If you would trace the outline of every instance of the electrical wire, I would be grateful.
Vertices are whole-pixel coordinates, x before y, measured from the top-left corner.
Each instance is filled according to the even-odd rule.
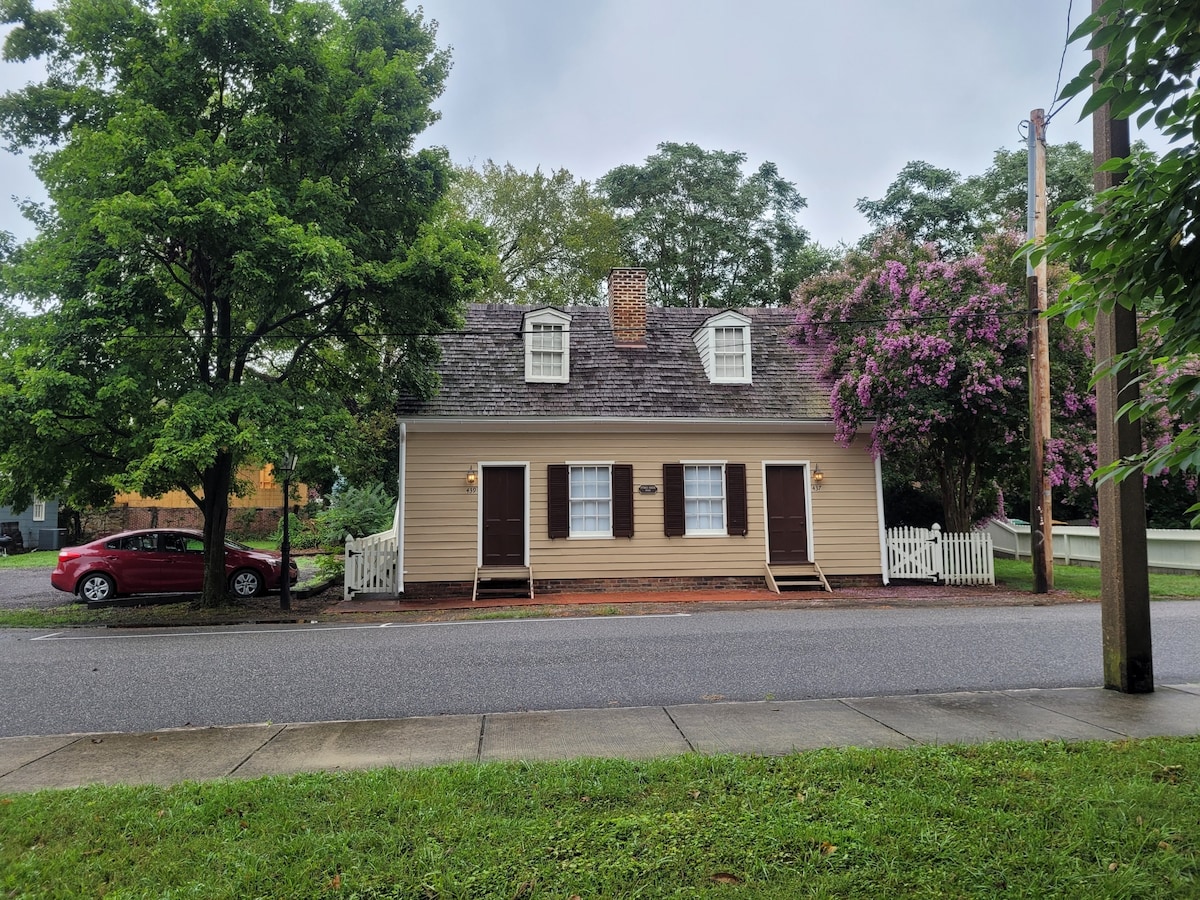
[[[1073,0],[1068,0],[1068,7],[1066,23],[1066,34],[1052,98],[1050,106],[1053,107],[1054,101],[1058,97],[1065,60],[1070,43]],[[1067,105],[1074,98],[1069,98],[1060,103],[1057,108],[1053,108],[1045,117],[1044,124],[1048,125],[1053,117]]]
[[[811,319],[805,324],[833,327],[841,326],[860,327],[894,324],[903,325],[996,318],[1026,317],[1033,311],[1020,308],[1015,309],[918,315],[905,315],[870,318],[835,319]],[[329,338],[347,340],[408,339],[495,335],[511,335],[514,339],[522,337],[524,332],[506,327],[477,327],[435,332],[376,331],[370,332],[338,332],[328,334]],[[178,333],[128,334],[115,336],[101,342],[107,344],[146,344],[179,340],[195,341],[196,337]],[[697,329],[694,323],[678,325],[654,325],[647,327],[648,334],[692,333]],[[570,333],[581,335],[608,335],[611,329],[605,327],[585,327],[573,326]],[[756,322],[752,325],[757,328],[797,328],[796,321]]]

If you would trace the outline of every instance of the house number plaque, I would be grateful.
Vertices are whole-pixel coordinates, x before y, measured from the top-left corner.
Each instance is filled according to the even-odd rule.
[[[644,494],[653,494],[657,493],[658,489],[657,485],[651,484],[639,485],[639,493]]]

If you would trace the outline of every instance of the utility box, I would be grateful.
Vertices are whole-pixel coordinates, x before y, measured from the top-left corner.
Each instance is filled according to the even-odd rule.
[[[61,550],[65,545],[67,529],[56,528],[54,529],[39,529],[37,550]]]

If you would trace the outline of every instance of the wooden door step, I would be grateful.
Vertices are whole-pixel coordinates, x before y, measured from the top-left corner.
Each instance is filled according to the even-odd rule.
[[[473,590],[472,602],[481,597],[520,597],[534,599],[534,591],[531,567],[521,566],[477,566]]]
[[[825,592],[832,592],[830,587],[818,564],[814,563],[783,565],[767,564],[766,569],[766,579],[768,588],[777,594],[785,590],[821,590]]]

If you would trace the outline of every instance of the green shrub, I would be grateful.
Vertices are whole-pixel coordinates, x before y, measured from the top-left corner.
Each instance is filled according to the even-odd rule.
[[[289,512],[289,542],[291,549],[298,550],[314,549],[320,546],[317,525],[312,519],[304,518]],[[282,543],[282,517],[271,538],[279,547]]]
[[[331,548],[343,545],[347,536],[357,538],[387,530],[392,525],[396,503],[395,498],[389,494],[382,484],[377,483],[364,488],[348,487],[339,490],[329,497],[330,505],[315,516],[320,546]]]
[[[344,577],[345,571],[345,561],[343,556],[339,554],[322,554],[316,558],[315,565],[318,578],[322,580],[331,579],[335,580]]]

